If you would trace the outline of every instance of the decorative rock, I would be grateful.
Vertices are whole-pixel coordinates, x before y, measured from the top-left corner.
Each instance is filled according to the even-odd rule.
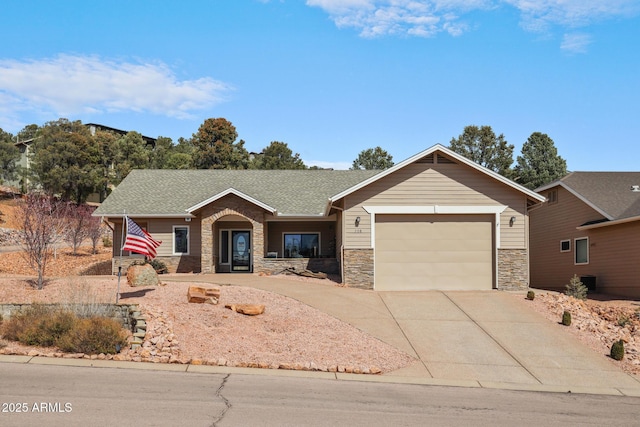
[[[228,304],[224,307],[230,309],[235,312],[247,315],[259,315],[264,313],[265,306],[260,304]]]
[[[189,303],[204,303],[217,304],[220,298],[220,288],[207,288],[195,286],[190,286],[187,295]]]
[[[133,287],[148,286],[156,286],[159,282],[158,275],[154,269],[150,264],[145,264],[143,265],[132,265],[128,268],[127,273],[127,281],[129,285]]]

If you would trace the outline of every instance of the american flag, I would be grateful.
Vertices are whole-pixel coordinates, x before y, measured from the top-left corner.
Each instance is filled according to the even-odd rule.
[[[151,237],[152,236],[139,226],[134,221],[127,217],[126,219],[127,223],[127,231],[125,243],[122,249],[137,253],[143,254],[152,259],[156,256],[156,248],[163,242],[157,241]]]

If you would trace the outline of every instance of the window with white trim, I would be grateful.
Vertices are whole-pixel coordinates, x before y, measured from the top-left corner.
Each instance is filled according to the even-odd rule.
[[[560,252],[569,252],[571,249],[571,241],[569,240],[562,240],[560,243]]]
[[[575,264],[588,264],[589,260],[589,243],[588,238],[578,238],[574,239],[575,257]]]
[[[173,255],[189,255],[189,226],[173,226]]]

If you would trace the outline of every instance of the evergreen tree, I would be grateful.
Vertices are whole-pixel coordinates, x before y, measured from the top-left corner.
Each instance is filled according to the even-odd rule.
[[[229,121],[223,118],[209,118],[200,126],[197,133],[193,135],[192,142],[194,149],[192,157],[195,169],[246,169],[249,162],[249,155],[247,151],[244,147],[244,140],[234,143],[238,136],[236,129]]]
[[[353,161],[351,170],[357,170],[361,169],[370,170],[384,170],[394,165],[393,158],[389,153],[378,146],[371,148],[361,151],[356,159]]]
[[[566,161],[558,155],[554,142],[548,135],[538,132],[534,132],[523,145],[522,150],[522,155],[517,157],[517,164],[515,168],[515,174],[519,183],[530,189],[534,189],[567,175],[567,168]]]
[[[10,133],[5,132],[0,128],[0,185],[5,181],[10,181],[16,179],[17,175],[17,162],[20,158],[20,153],[18,149],[14,144],[13,137]]]
[[[101,152],[94,140],[88,128],[79,121],[72,122],[66,119],[59,119],[58,121],[48,122],[40,129],[33,145],[34,149],[31,159],[30,171],[37,183],[50,195],[59,195],[65,200],[75,200],[78,204],[83,203],[92,192],[99,190],[102,178],[102,170],[99,166],[101,161]]]
[[[115,175],[112,182],[117,185],[126,177],[131,170],[136,169],[148,169],[150,164],[152,147],[147,144],[140,133],[132,131],[116,140],[116,150],[114,158],[114,165]]]
[[[472,125],[465,127],[463,132],[457,139],[453,138],[450,143],[450,149],[483,166],[508,178],[512,177],[513,173],[511,166],[513,162],[513,154],[514,146],[506,141],[502,133],[497,137],[490,126],[479,126]]]
[[[259,155],[251,162],[250,167],[254,169],[280,170],[301,169],[306,169],[306,166],[298,153],[293,154],[293,153],[286,143],[277,141],[272,141],[269,146],[264,149],[263,152]]]

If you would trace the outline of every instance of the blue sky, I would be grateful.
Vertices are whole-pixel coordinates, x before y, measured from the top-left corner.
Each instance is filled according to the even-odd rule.
[[[59,2],[24,0],[4,2],[0,28],[0,128],[15,134],[27,124],[41,124],[61,117],[142,132],[146,136],[190,137],[208,117],[224,117],[233,123],[249,151],[259,151],[273,141],[286,142],[307,164],[347,169],[361,150],[378,146],[388,150],[396,163],[437,143],[446,145],[468,125],[488,125],[515,145],[514,161],[531,132],[548,133],[571,170],[640,170],[640,2],[636,0],[288,0],[82,1],[68,0]]]

